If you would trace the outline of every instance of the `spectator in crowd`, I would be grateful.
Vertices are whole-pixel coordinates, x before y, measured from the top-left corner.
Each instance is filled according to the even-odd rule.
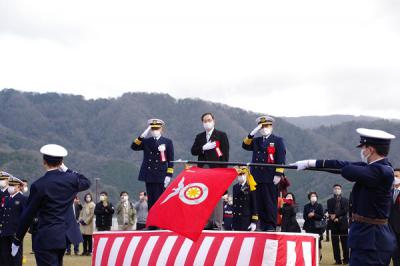
[[[285,195],[286,196],[283,201],[284,202],[282,208],[280,208],[280,213],[282,214],[282,218],[281,231],[284,232],[295,232],[300,234],[301,230],[296,218],[297,211],[297,207],[294,194],[290,192]]]
[[[348,220],[349,200],[342,196],[342,186],[338,184],[333,185],[333,190],[334,196],[327,201],[327,206],[329,218],[328,223],[331,230],[331,234],[333,251],[335,261],[335,265],[348,264],[349,260],[349,251],[347,243],[348,237],[348,226],[349,228]],[[343,257],[343,261],[341,258],[339,242],[340,241],[342,247]]]
[[[146,192],[142,191],[139,194],[139,201],[135,203],[135,207],[137,216],[136,230],[141,230],[145,228],[146,226],[146,222],[148,213],[147,194]]]
[[[389,223],[391,226],[396,237],[397,243],[397,247],[392,256],[393,265],[396,266],[400,266],[400,168],[396,168],[394,171],[394,177],[395,175],[393,186],[393,203],[391,208],[391,212],[389,218]]]
[[[81,206],[80,200],[78,196],[76,196],[73,203],[72,207],[74,215],[75,221],[76,219],[77,224],[79,224],[79,219],[80,213],[82,209],[82,204]],[[66,254],[67,255],[71,255],[71,244],[74,246],[74,253],[75,255],[79,255],[79,242],[77,243],[72,243],[67,239]]]
[[[120,201],[117,206],[117,214],[118,230],[125,231],[133,230],[133,228],[136,216],[136,210],[131,202],[129,201],[129,197],[128,192],[124,191],[123,190],[120,194]]]
[[[225,162],[229,160],[229,143],[228,138],[226,133],[215,128],[215,118],[213,114],[208,112],[209,113],[205,113],[201,116],[201,120],[205,131],[202,132],[196,135],[195,140],[192,146],[191,150],[192,156],[198,156],[198,161],[221,161]],[[217,204],[213,212],[210,217],[205,229],[214,230],[222,230],[223,216],[223,203],[221,199]],[[198,167],[207,168],[227,167],[226,165],[208,164],[198,164]]]
[[[111,230],[112,222],[112,217],[114,213],[114,208],[112,204],[109,201],[107,192],[101,192],[100,195],[100,201],[96,204],[95,208],[94,213],[96,216],[96,227],[98,231],[107,231]]]
[[[325,229],[324,218],[323,206],[317,202],[318,196],[316,192],[310,192],[308,195],[309,203],[304,206],[303,214],[304,222],[303,229],[308,233],[320,234],[319,243],[320,255],[320,259],[323,257],[321,252],[322,246],[321,242],[323,237],[323,233]]]
[[[227,192],[223,197],[223,226],[224,230],[231,231],[232,229],[233,211],[232,197],[230,202],[229,198],[228,191]]]
[[[256,229],[256,225],[258,221],[257,207],[256,196],[256,183],[253,177],[247,167],[244,167],[239,170],[239,174],[237,178],[238,183],[233,186],[233,229],[236,231],[248,231],[246,230],[255,231]]]
[[[93,222],[94,214],[94,210],[96,205],[93,201],[93,198],[91,193],[87,193],[84,197],[85,201],[82,211],[81,211],[79,219],[81,232],[83,237],[83,251],[81,255],[84,256],[91,256],[92,252],[92,237],[94,229]]]

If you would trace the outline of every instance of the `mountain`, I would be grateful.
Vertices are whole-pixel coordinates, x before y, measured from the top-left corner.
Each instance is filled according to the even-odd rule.
[[[280,117],[283,119],[301,128],[306,129],[312,129],[317,128],[321,126],[331,126],[336,125],[347,122],[354,121],[358,121],[362,122],[367,121],[374,121],[380,119],[376,117],[364,116],[342,115],[327,115],[325,116],[312,116],[290,117]]]
[[[51,93],[42,94],[21,92],[8,89],[0,92],[0,168],[32,182],[43,174],[41,157],[38,151],[43,144],[55,143],[65,146],[69,151],[69,155],[66,159],[66,165],[83,173],[93,181],[92,191],[95,192],[94,180],[99,179],[98,193],[103,190],[108,191],[113,201],[118,200],[120,191],[127,190],[132,198],[136,198],[139,191],[144,189],[144,184],[137,179],[142,157],[141,152],[135,152],[130,149],[131,142],[145,129],[147,119],[154,117],[162,118],[166,123],[165,135],[174,141],[175,159],[196,159],[189,153],[196,134],[203,130],[200,117],[203,112],[213,112],[216,117],[216,127],[228,133],[230,144],[230,161],[250,161],[251,153],[241,149],[242,139],[256,126],[255,119],[259,114],[221,104],[211,103],[196,99],[175,99],[166,94],[127,93],[118,98],[107,99],[87,100],[80,96]],[[302,129],[277,116],[274,132],[284,138],[287,150],[287,162],[309,158],[337,158],[347,160],[359,160],[359,151],[354,148],[358,141],[355,127],[380,127],[400,136],[398,123],[384,120],[349,122],[334,126],[311,129]],[[306,193],[313,190],[318,192],[324,201],[331,193],[331,187],[335,183],[345,184],[345,193],[349,192],[350,184],[338,176],[326,173],[300,172],[290,170],[286,172],[292,183],[291,189],[296,195],[301,204],[306,200]],[[399,162],[400,154],[392,152],[393,162]],[[392,150],[399,150],[399,145],[396,141]],[[174,172],[179,173],[183,166],[179,165]]]

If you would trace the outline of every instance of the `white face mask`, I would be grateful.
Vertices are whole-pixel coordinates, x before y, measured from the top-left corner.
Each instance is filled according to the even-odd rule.
[[[341,189],[334,189],[334,194],[337,195],[341,195],[342,192]]]
[[[361,161],[365,163],[368,163],[368,158],[369,158],[371,154],[368,154],[366,157],[364,154],[364,150],[366,149],[361,149],[360,153]]]
[[[286,199],[289,200],[293,200],[292,196],[287,196]]]
[[[310,197],[310,199],[311,203],[315,203],[317,201],[317,197],[314,196]]]
[[[122,195],[121,200],[124,202],[128,201],[129,196],[128,198],[128,196],[123,196]]]
[[[161,130],[151,130],[151,133],[152,137],[157,138],[161,136]]]
[[[8,189],[7,188],[9,194],[12,195],[15,193],[15,187],[11,186],[9,186]]]
[[[264,127],[260,129],[260,134],[263,136],[267,136],[271,134],[272,133],[272,129],[268,127]]]
[[[0,180],[0,187],[3,188],[7,185],[7,181],[5,180]]]
[[[89,196],[87,197],[86,198],[86,202],[90,202],[91,201],[91,197]]]
[[[28,187],[24,186],[26,187],[23,187],[23,193],[27,193],[28,191]]]
[[[244,175],[239,175],[237,178],[238,182],[241,184],[243,184],[246,180],[246,176]]]
[[[100,201],[103,201],[107,198],[103,195],[100,196]]]
[[[214,122],[207,122],[203,123],[203,126],[206,131],[209,131],[213,129],[214,127]]]

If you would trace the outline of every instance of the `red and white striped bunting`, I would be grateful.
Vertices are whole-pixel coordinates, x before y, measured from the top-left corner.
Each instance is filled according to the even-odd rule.
[[[136,231],[122,232],[115,231],[111,232],[97,232],[93,235],[94,241],[94,247],[92,261],[92,266],[115,265],[129,266],[134,265],[258,265],[284,265],[313,266],[318,265],[318,254],[317,247],[318,235],[308,234],[271,233],[257,232],[204,231],[199,239],[195,242],[169,231]]]

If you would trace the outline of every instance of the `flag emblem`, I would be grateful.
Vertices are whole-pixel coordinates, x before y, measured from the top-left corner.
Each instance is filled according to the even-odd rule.
[[[199,204],[205,200],[207,198],[208,194],[208,188],[205,184],[201,183],[194,183],[186,185],[180,192],[179,195],[180,200],[186,204],[190,205],[194,205]]]

